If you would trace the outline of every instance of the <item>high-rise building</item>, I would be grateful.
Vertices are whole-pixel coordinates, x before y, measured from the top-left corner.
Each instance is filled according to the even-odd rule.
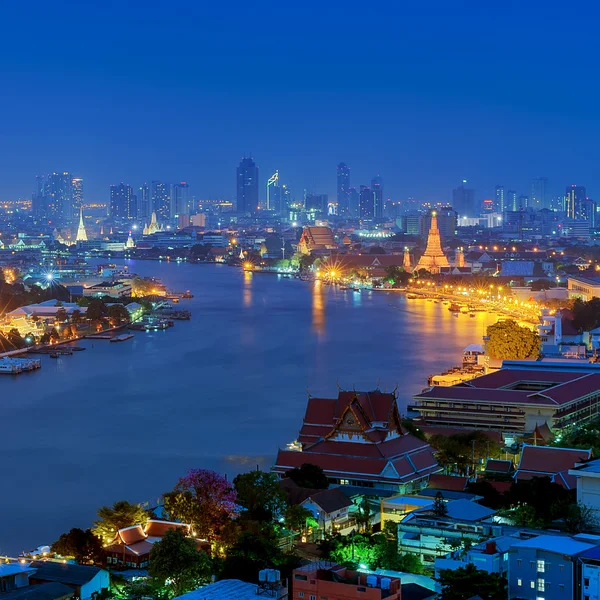
[[[354,187],[350,187],[348,190],[348,208],[349,216],[356,219],[360,217],[360,198],[358,190]]]
[[[517,192],[513,190],[508,190],[506,203],[505,210],[514,212],[519,210],[518,203]]]
[[[191,215],[191,208],[189,194],[189,186],[185,181],[170,185],[170,201],[171,199],[170,216],[174,219],[182,215]]]
[[[360,219],[373,219],[375,215],[374,216],[375,206],[375,200],[373,192],[368,186],[360,185],[360,198],[359,202],[360,208]]]
[[[495,208],[494,201],[491,199],[484,199],[482,203],[482,213],[491,213],[495,212]]]
[[[72,217],[75,217],[75,215],[80,215],[80,213],[84,203],[83,182],[83,178],[72,178],[71,185],[72,211]]]
[[[495,207],[496,211],[503,213],[505,209],[505,201],[504,186],[497,185],[495,189]]]
[[[152,207],[150,187],[146,182],[139,188],[137,196],[138,196],[138,218],[142,219],[142,220],[150,218],[152,213]]]
[[[475,191],[472,189],[467,187],[467,181],[465,178],[458,187],[453,190],[452,197],[452,205],[459,215],[460,216],[475,216],[479,212],[475,205]]]
[[[328,194],[323,194],[307,193],[305,197],[305,210],[308,212],[317,213],[323,216],[327,215],[328,211]]]
[[[583,219],[583,208],[586,198],[586,188],[583,186],[578,186],[574,184],[567,187],[565,197],[565,211],[567,218],[574,219]]]
[[[277,169],[274,174],[267,180],[266,195],[266,209],[274,212],[279,215],[282,210],[281,193],[282,191],[279,185],[279,175]]]
[[[520,195],[518,199],[518,209],[525,209],[529,208],[530,204],[530,200],[528,196],[526,195]]]
[[[70,222],[73,216],[72,195],[72,178],[68,172],[58,173],[47,174],[47,177],[41,176],[36,177],[37,190],[34,205],[34,212],[40,217],[58,223],[66,223]]]
[[[152,210],[156,213],[158,217],[165,221],[169,220],[171,216],[171,209],[170,188],[168,184],[154,179],[151,183],[152,197]]]
[[[291,191],[285,184],[281,186],[281,214],[289,218],[289,209],[292,203]]]
[[[377,175],[372,178],[371,183],[371,190],[373,195],[374,207],[374,216],[377,220],[383,218],[384,199],[383,198],[383,181],[380,175]]]
[[[122,182],[118,184],[110,186],[110,214],[113,219],[118,220],[130,220],[136,218],[137,214],[137,198],[133,191],[132,187]]]
[[[350,180],[350,168],[343,162],[337,165],[337,193],[338,215],[345,217],[350,216],[349,200]]]
[[[259,204],[258,168],[252,158],[243,158],[240,163],[237,169],[237,177],[236,181],[237,187],[237,211],[240,213],[253,213],[258,210]]]
[[[531,185],[530,206],[536,210],[549,207],[546,196],[547,192],[547,185],[548,179],[544,177],[532,179]]]

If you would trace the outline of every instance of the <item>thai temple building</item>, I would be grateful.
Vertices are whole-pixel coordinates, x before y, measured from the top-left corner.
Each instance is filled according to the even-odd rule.
[[[79,222],[76,239],[76,242],[87,242],[88,240],[87,234],[84,223],[83,216],[83,207],[80,207],[80,217]]]
[[[135,248],[135,242],[132,237],[131,231],[130,230],[128,237],[128,238],[125,244],[125,249],[131,249]]]
[[[150,225],[145,225],[143,229],[143,236],[150,235],[155,233],[163,231],[163,226],[157,223],[156,212],[152,212]]]
[[[337,250],[338,246],[336,242],[332,231],[329,227],[321,226],[306,226],[298,243],[297,248],[300,253],[308,255],[316,251],[322,251]]]
[[[404,250],[403,261],[403,267],[405,271],[410,273],[411,271],[411,256],[408,248],[406,246]]]
[[[441,268],[446,268],[450,266],[448,260],[444,254],[441,245],[441,240],[437,222],[437,214],[434,210],[431,214],[431,225],[429,233],[425,252],[421,257],[415,269],[417,271],[424,269],[434,274],[439,273]]]
[[[309,397],[303,424],[296,442],[279,451],[273,471],[283,476],[287,471],[306,463],[321,467],[332,485],[338,485],[349,494],[354,487],[374,496],[415,491],[427,486],[430,475],[441,470],[428,443],[410,435],[402,427],[395,394],[380,391],[362,392],[340,390],[337,398],[319,398]]]

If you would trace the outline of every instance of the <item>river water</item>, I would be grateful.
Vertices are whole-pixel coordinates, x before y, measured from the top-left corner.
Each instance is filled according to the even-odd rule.
[[[338,384],[345,389],[392,389],[398,384],[400,410],[404,413],[411,396],[426,386],[427,377],[459,362],[464,346],[480,342],[486,326],[495,321],[494,316],[479,312],[475,319],[461,314],[457,319],[442,304],[410,299],[393,292],[356,292],[264,274],[251,274],[226,266],[127,261],[131,272],[160,278],[172,290],[191,290],[195,297],[178,305],[193,311],[192,319],[164,332],[136,333],[132,340],[115,345],[104,341],[85,341],[86,351],[54,360],[44,356],[42,369],[33,373],[0,377],[0,554],[17,552],[51,542],[70,527],[90,527],[99,506],[119,500],[148,501],[167,491],[188,468],[212,468],[232,476],[257,465],[268,470],[278,449],[295,438],[300,426],[308,393],[334,397]]]

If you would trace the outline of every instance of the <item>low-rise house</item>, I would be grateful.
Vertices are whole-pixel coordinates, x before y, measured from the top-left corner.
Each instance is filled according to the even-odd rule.
[[[354,505],[352,502],[340,488],[332,488],[314,493],[300,504],[311,511],[322,528],[327,529],[343,528],[348,521],[349,515],[349,508]]]
[[[29,584],[29,576],[35,572],[35,569],[31,568],[28,564],[24,564],[17,562],[0,564],[0,594],[24,587]]]
[[[75,591],[70,587],[58,582],[51,582],[49,583],[41,584],[19,588],[11,592],[0,595],[1,600],[66,600],[74,597]]]
[[[59,583],[72,589],[81,600],[90,600],[94,594],[100,594],[104,590],[110,588],[109,574],[106,570],[99,567],[57,562],[49,561],[33,561],[30,566],[37,571],[29,577],[29,582],[33,585],[38,584],[55,583]]]

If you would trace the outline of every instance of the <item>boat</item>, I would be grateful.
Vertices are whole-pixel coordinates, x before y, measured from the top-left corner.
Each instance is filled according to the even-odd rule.
[[[59,358],[59,354],[57,352],[53,352],[49,354],[50,358],[54,358],[55,359]]]
[[[451,312],[457,313],[461,311],[461,307],[459,304],[455,303],[451,303],[451,304],[448,309]]]
[[[194,297],[189,290],[186,290],[182,296],[182,298],[189,299],[193,298]]]
[[[412,294],[408,294],[407,297],[407,299],[416,299],[419,297],[416,295]]]
[[[0,361],[0,374],[18,374],[22,372],[22,369],[17,365],[5,359]]]
[[[123,342],[130,339],[134,337],[134,335],[132,334],[124,334],[122,335],[116,336],[110,339],[110,342]]]

